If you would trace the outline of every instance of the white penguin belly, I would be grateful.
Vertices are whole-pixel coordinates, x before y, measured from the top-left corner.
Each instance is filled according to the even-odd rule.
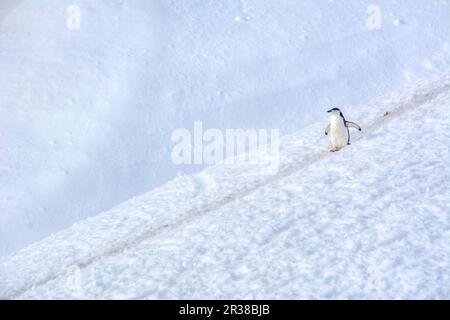
[[[331,122],[330,133],[330,137],[331,143],[333,148],[342,148],[346,146],[347,146],[349,139],[349,135],[347,127],[344,124],[342,120],[338,119],[335,120],[337,121],[333,121]]]

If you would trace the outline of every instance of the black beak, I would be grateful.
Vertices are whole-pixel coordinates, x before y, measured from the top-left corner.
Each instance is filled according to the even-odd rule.
[[[326,112],[330,113],[334,110],[329,110]]]

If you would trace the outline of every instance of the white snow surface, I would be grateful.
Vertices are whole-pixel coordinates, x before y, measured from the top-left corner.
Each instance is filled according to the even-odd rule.
[[[107,212],[91,217],[1,260],[0,265],[0,297],[10,299],[167,299],[172,298],[285,299],[359,298],[363,299],[408,298],[450,299],[450,167],[450,76],[445,75],[429,81],[420,82],[407,90],[356,107],[346,114],[348,118],[361,124],[363,132],[352,134],[352,145],[337,153],[328,153],[328,142],[323,133],[327,121],[320,121],[294,133],[281,137],[281,169],[276,176],[262,176],[255,166],[214,165],[197,174],[181,176],[159,188],[130,200]]]
[[[379,97],[415,85],[418,79],[431,79],[436,74],[450,69],[449,55],[450,6],[447,0],[375,1],[381,11],[381,30],[369,30],[366,25],[372,0],[201,0],[78,0],[74,3],[81,9],[81,29],[67,29],[67,8],[75,2],[71,0],[1,0],[0,8],[0,256],[8,255],[88,217],[96,215],[174,179],[180,171],[181,177],[154,192],[147,209],[124,207],[126,212],[114,209],[117,219],[103,217],[108,223],[83,228],[84,232],[101,240],[114,233],[119,243],[126,242],[131,234],[162,232],[161,226],[185,218],[190,219],[203,201],[187,201],[196,197],[222,202],[220,195],[239,193],[243,186],[259,180],[241,167],[242,175],[250,180],[237,185],[225,178],[240,176],[223,168],[210,169],[195,178],[182,175],[203,171],[203,166],[175,167],[170,158],[171,134],[175,128],[192,128],[194,120],[201,120],[207,128],[279,128],[284,137],[324,120],[324,111],[335,106],[343,108],[350,117],[362,121],[369,110],[359,108]],[[332,198],[333,178],[350,164],[367,163],[366,152],[354,154],[356,146],[333,159],[327,155],[323,161],[339,160],[338,171],[324,176],[322,191],[307,199],[302,190],[312,192],[306,184],[270,193],[272,197],[286,197],[286,201],[277,205],[281,215],[302,219],[310,212],[325,213],[333,204],[323,200]],[[301,166],[317,155],[306,151],[322,152],[327,142],[313,145],[322,124],[292,142],[293,147],[300,155],[287,158]],[[107,249],[112,244],[102,243],[86,249],[85,258]],[[374,214],[374,210],[363,210],[364,206],[373,207],[378,201],[374,194],[374,204],[364,203],[353,212],[354,216]],[[242,220],[246,228],[257,227],[268,232],[273,224],[282,231],[284,226],[272,222],[265,227]],[[274,219],[248,207],[255,216],[246,216],[249,220]],[[332,259],[327,256],[305,259],[304,272],[319,259]],[[49,255],[79,253],[81,242],[63,254],[60,249]],[[224,221],[208,228],[230,229],[232,221]],[[294,242],[315,231],[299,229]],[[190,259],[179,261],[181,270],[189,271]],[[245,269],[238,269],[231,279],[245,278]],[[47,266],[34,276],[46,280]],[[290,273],[286,270],[279,289],[287,284]],[[362,183],[354,194],[368,193]],[[0,279],[9,283],[13,277],[9,272]],[[403,142],[410,148],[419,148],[409,139]],[[428,143],[444,138],[433,134]],[[324,203],[320,211],[311,202]],[[343,210],[333,210],[336,220]],[[129,226],[115,233],[115,226]],[[125,296],[135,296],[130,287]],[[158,291],[146,296],[165,295]],[[378,149],[377,156],[384,154],[384,149]],[[330,167],[321,161],[322,170]],[[275,264],[273,278],[279,272]],[[93,290],[85,295],[97,296]],[[285,208],[291,200],[293,208]],[[392,186],[392,192],[401,192]]]

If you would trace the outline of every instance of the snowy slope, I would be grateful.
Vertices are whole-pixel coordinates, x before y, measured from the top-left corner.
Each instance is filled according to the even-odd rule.
[[[443,76],[396,94],[359,106],[347,116],[363,125],[363,133],[353,134],[353,145],[335,154],[327,152],[328,142],[322,133],[327,121],[322,121],[281,139],[281,170],[277,176],[261,176],[255,167],[215,165],[198,174],[182,176],[149,193],[126,202],[109,212],[90,218],[2,260],[0,264],[0,298],[130,298],[134,299],[173,298],[450,298],[450,191],[448,187],[450,150],[450,76]]]
[[[202,166],[177,167],[170,160],[171,132],[178,127],[191,129],[194,120],[202,120],[208,128],[278,128],[284,136],[322,120],[324,110],[331,106],[341,106],[358,113],[358,106],[402,87],[439,70],[449,70],[449,47],[450,13],[448,0],[422,1],[376,1],[382,13],[381,30],[369,30],[366,25],[372,0],[308,0],[203,0],[120,0],[108,1],[76,0],[81,12],[81,29],[67,29],[67,8],[75,3],[71,0],[1,0],[0,5],[0,195],[0,256],[11,253],[87,217],[97,215],[132,197],[148,191],[176,177],[178,172],[190,173],[202,170]],[[199,187],[193,182],[192,193]]]

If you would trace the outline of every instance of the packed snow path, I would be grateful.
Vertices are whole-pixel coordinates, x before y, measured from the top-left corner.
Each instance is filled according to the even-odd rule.
[[[215,166],[197,175],[181,177],[161,188],[129,201],[109,212],[83,221],[69,228],[2,260],[0,267],[0,297],[7,298],[354,298],[450,298],[450,215],[449,164],[450,120],[450,79],[443,77],[396,96],[359,108],[349,116],[363,126],[363,134],[353,134],[353,145],[336,154],[327,153],[328,142],[323,135],[324,121],[281,140],[281,169],[278,175],[270,177],[258,175],[259,168]]]

